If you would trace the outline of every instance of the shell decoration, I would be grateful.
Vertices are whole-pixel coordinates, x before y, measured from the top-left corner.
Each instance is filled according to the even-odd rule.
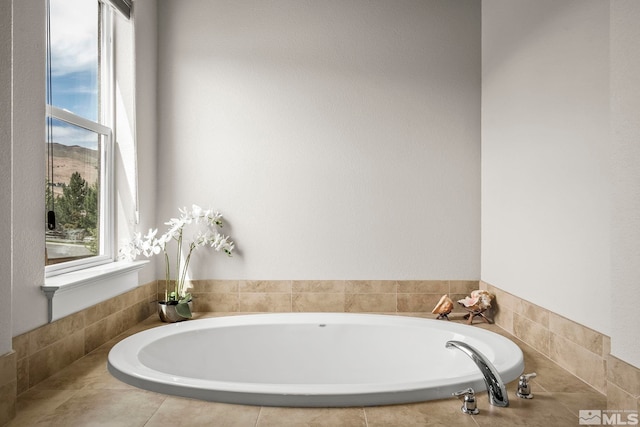
[[[481,312],[486,310],[491,307],[492,300],[494,299],[494,295],[485,290],[473,290],[470,296],[465,297],[464,299],[458,300],[458,303],[463,306],[466,310],[474,312]]]
[[[454,306],[453,302],[446,293],[440,299],[432,311],[432,314],[448,314],[452,311]]]

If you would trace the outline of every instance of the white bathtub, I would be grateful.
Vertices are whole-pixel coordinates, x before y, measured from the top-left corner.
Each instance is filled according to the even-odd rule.
[[[177,323],[144,331],[125,339],[114,346],[108,356],[108,370],[117,378],[131,385],[157,392],[218,402],[271,406],[364,406],[412,402],[451,397],[451,393],[471,386],[477,391],[486,390],[482,375],[473,361],[459,350],[444,348],[448,340],[464,341],[481,351],[498,370],[505,384],[517,378],[523,371],[523,354],[515,343],[500,335],[472,326],[451,322],[400,316],[332,313],[284,313],[220,317]]]

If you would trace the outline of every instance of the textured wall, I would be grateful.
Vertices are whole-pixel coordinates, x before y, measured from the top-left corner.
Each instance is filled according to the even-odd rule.
[[[479,275],[479,211],[480,3],[476,1],[394,1],[217,1],[159,1],[159,158],[158,179],[159,221],[176,214],[177,207],[196,203],[218,207],[228,219],[228,230],[237,241],[239,253],[231,260],[197,258],[193,265],[193,278],[271,279],[477,279]]]
[[[606,334],[610,334],[610,229],[609,54],[609,3],[600,1],[550,0],[484,0],[482,11],[482,280],[528,301]]]

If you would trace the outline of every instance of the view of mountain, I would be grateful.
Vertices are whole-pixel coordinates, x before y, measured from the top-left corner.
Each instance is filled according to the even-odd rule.
[[[58,195],[62,193],[62,185],[69,183],[71,175],[77,171],[90,184],[96,183],[99,175],[99,151],[75,145],[71,146],[53,142],[50,147],[45,146],[46,148],[51,148],[53,152],[53,172],[54,194]],[[47,176],[52,172],[49,168]]]

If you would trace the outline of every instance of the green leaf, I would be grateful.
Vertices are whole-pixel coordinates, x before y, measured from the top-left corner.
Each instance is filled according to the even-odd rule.
[[[182,317],[185,318],[192,318],[192,314],[191,310],[187,301],[180,301],[176,306],[176,313]]]

